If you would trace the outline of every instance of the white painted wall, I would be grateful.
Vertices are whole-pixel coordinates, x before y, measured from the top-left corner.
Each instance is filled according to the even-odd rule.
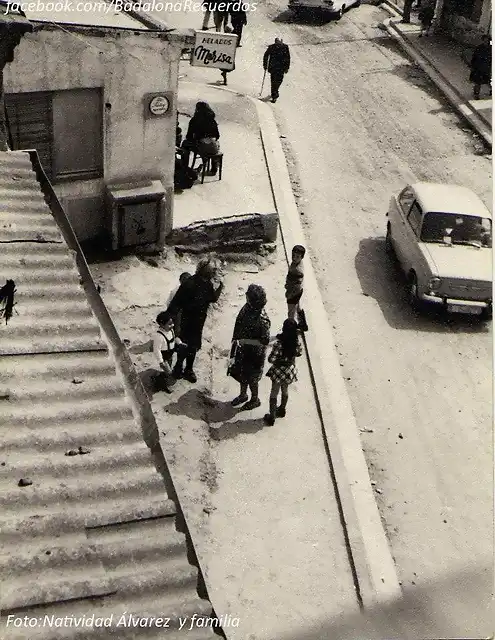
[[[6,66],[4,73],[4,86],[7,93],[50,91],[79,88],[104,87],[104,181],[98,180],[71,182],[55,186],[62,199],[103,195],[105,183],[135,182],[140,180],[159,179],[167,190],[173,188],[175,147],[176,105],[179,60],[182,42],[167,43],[164,35],[145,31],[138,32],[108,29],[100,30],[93,29],[71,33],[52,26],[44,26],[42,30],[24,37],[15,51],[15,60]],[[172,112],[169,117],[145,119],[143,97],[148,92],[172,91],[175,97]],[[102,211],[96,211],[86,220],[72,220],[80,239],[86,239],[96,235],[94,227],[96,220],[103,220]],[[172,223],[172,198],[168,197],[164,207],[162,225],[168,229]]]

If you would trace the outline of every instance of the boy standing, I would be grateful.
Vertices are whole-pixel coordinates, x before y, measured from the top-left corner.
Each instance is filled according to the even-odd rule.
[[[295,245],[292,250],[292,261],[287,274],[285,284],[285,293],[288,310],[288,319],[296,320],[297,312],[299,308],[299,303],[303,293],[303,285],[304,275],[303,260],[306,250],[302,245]]]
[[[153,340],[153,352],[163,374],[164,381],[163,390],[168,393],[171,393],[170,386],[173,377],[172,370],[172,360],[178,346],[182,344],[175,334],[173,318],[169,313],[165,311],[158,314],[156,321],[158,325],[158,329]]]

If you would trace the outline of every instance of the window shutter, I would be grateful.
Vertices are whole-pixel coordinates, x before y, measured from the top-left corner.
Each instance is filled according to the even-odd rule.
[[[21,93],[17,94],[5,94],[5,101],[11,138],[15,150],[30,149],[36,149],[40,158],[41,163],[48,177],[52,178],[52,160],[53,146],[51,104],[51,96],[47,93]]]

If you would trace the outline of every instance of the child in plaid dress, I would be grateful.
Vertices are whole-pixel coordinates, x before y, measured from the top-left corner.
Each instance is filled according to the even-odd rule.
[[[302,350],[298,334],[298,325],[296,321],[292,319],[287,319],[284,322],[281,334],[278,335],[268,359],[272,366],[268,370],[266,375],[272,380],[272,387],[269,400],[269,413],[264,416],[264,422],[270,426],[274,424],[277,417],[285,417],[288,398],[288,388],[291,383],[297,380],[297,370],[295,362],[296,357],[301,356]],[[281,391],[281,404],[277,408],[277,400],[279,391]]]

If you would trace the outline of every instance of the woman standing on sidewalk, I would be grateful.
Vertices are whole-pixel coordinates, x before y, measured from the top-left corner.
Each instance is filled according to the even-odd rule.
[[[219,275],[219,264],[214,260],[206,257],[198,263],[195,274],[182,282],[177,292],[170,303],[167,311],[175,320],[180,313],[179,339],[187,346],[178,355],[173,374],[176,379],[183,378],[193,383],[197,382],[197,377],[193,369],[195,358],[202,345],[202,334],[208,311],[210,305],[218,300],[223,289],[222,281],[215,287],[213,282]],[[186,364],[185,370],[183,371],[184,359]]]
[[[260,286],[251,284],[246,291],[246,303],[240,311],[236,319],[232,340],[236,347],[235,361],[230,374],[240,385],[240,393],[232,402],[233,406],[244,404],[243,410],[255,409],[261,405],[258,392],[259,382],[262,378],[266,354],[266,349],[270,340],[270,321],[264,309],[267,300],[265,290]],[[247,392],[249,386],[252,398],[248,401]]]

